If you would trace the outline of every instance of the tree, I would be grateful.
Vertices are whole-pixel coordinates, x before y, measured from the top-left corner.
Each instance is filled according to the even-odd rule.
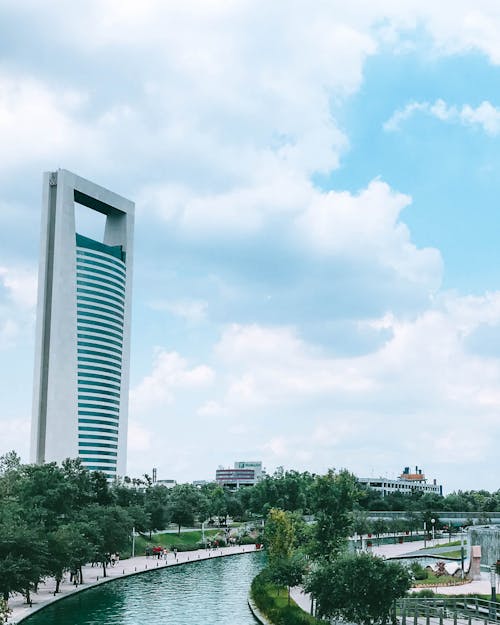
[[[210,517],[217,516],[219,525],[226,525],[228,516],[234,517],[240,515],[242,512],[242,508],[239,497],[227,488],[223,488],[219,485],[217,485],[209,492],[208,509]],[[207,511],[203,500],[203,496],[201,496],[201,509],[204,514]]]
[[[48,554],[46,541],[42,539],[40,532],[35,528],[29,527],[19,518],[13,523],[15,518],[13,515],[10,522],[0,524],[0,594],[6,602],[12,592],[18,592],[25,595],[27,603],[30,603],[30,592],[36,588],[41,579],[47,572]]]
[[[298,585],[302,583],[306,570],[306,560],[303,554],[296,552],[289,556],[276,560],[269,567],[268,571],[271,581],[278,586],[283,586],[287,587],[288,601],[288,605],[290,605],[290,587]]]
[[[269,512],[266,521],[264,532],[264,543],[266,547],[270,567],[272,567],[277,563],[286,560],[291,556],[293,547],[294,535],[293,525],[290,514],[282,510],[273,508]]]
[[[55,530],[59,524],[66,521],[75,512],[74,499],[75,491],[62,470],[58,465],[54,462],[41,465],[25,465],[22,469],[16,495],[23,510],[26,522],[33,526],[37,526],[48,532]]]
[[[363,511],[358,511],[354,512],[353,521],[353,528],[356,533],[360,535],[368,533],[369,529],[368,515]]]
[[[74,580],[79,579],[80,583],[83,583],[83,578],[82,569],[83,565],[91,560],[93,556],[93,548],[86,535],[87,531],[87,523],[75,522],[58,528],[54,533],[48,535],[48,547],[50,556],[48,570],[51,575],[56,579],[56,586],[55,593],[59,592],[59,585],[65,571],[71,571]]]
[[[356,477],[352,474],[344,470],[337,473],[330,469],[326,475],[316,477],[312,487],[312,506],[316,521],[313,527],[313,539],[311,547],[311,552],[314,557],[319,558],[333,559],[342,550],[351,531],[353,522],[353,506],[359,496],[359,492]]]
[[[178,525],[178,533],[180,534],[181,526],[188,526],[193,525],[196,513],[198,511],[200,495],[198,490],[193,486],[189,484],[180,484],[172,488],[168,511],[172,522]]]
[[[380,518],[376,518],[378,519],[375,519],[372,526],[373,530],[373,533],[378,537],[382,534],[387,532],[389,528],[389,526],[387,520]]]
[[[366,553],[358,555],[345,554],[330,562],[324,561],[311,575],[306,589],[311,592],[317,603],[317,612],[319,617],[329,619],[333,618],[366,625],[377,623],[387,623],[393,601],[404,595],[411,586],[410,572],[401,564],[384,560]]]
[[[92,548],[93,556],[94,561],[101,563],[103,568],[103,576],[106,577],[106,568],[112,554],[121,551],[127,547],[131,535],[133,524],[132,520],[125,509],[115,506],[101,506],[95,505],[88,508],[86,512],[89,521],[85,529],[86,535]]]
[[[169,506],[169,491],[167,487],[163,485],[155,485],[147,488],[144,495],[144,510],[146,515],[143,520],[146,524],[145,529],[149,531],[150,540],[152,531],[161,530],[166,528],[169,522],[170,517]]]

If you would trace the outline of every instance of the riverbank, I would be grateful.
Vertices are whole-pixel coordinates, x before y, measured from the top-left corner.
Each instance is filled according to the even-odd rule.
[[[17,594],[10,598],[9,606],[12,610],[8,624],[13,625],[21,622],[32,614],[52,603],[74,594],[127,576],[141,574],[164,568],[220,557],[252,552],[256,550],[254,545],[243,545],[218,548],[214,550],[203,549],[186,552],[178,552],[176,558],[173,553],[169,553],[166,560],[143,556],[138,556],[121,561],[113,567],[107,567],[107,578],[103,577],[102,567],[93,567],[89,565],[83,567],[83,575],[84,583],[76,586],[69,582],[69,575],[66,575],[60,586],[60,592],[54,597],[55,585],[55,580],[49,579],[39,585],[39,593],[32,593],[32,607],[27,605],[23,596]]]

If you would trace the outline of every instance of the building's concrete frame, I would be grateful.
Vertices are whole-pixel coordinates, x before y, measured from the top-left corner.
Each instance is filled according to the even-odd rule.
[[[78,388],[77,365],[77,312],[75,202],[106,215],[104,243],[110,246],[121,245],[126,255],[126,273],[124,307],[122,362],[117,463],[117,475],[124,475],[126,468],[129,372],[131,295],[132,277],[134,203],[66,170],[44,173],[40,260],[39,271],[32,428],[31,437],[31,462],[40,463],[78,457]]]

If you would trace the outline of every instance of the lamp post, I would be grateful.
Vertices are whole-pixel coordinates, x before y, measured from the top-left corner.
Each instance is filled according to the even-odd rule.
[[[432,537],[433,547],[435,547],[435,521],[437,521],[433,518],[431,519],[432,527]]]
[[[426,544],[427,542],[426,538],[427,534],[427,525],[425,520],[424,523],[424,548],[426,548]]]
[[[461,534],[461,546],[460,550],[461,556],[461,577],[463,580],[464,576],[464,527],[460,528]]]
[[[492,565],[490,570],[491,592],[491,600],[492,602],[496,602],[496,565]]]

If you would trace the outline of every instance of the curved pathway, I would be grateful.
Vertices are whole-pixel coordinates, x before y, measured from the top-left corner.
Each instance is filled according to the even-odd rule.
[[[178,552],[176,558],[173,553],[169,553],[166,560],[152,557],[140,556],[121,561],[113,567],[107,567],[107,577],[103,579],[101,566],[93,567],[87,564],[83,569],[84,584],[76,586],[69,582],[69,575],[66,575],[60,586],[60,592],[54,596],[55,580],[50,578],[40,584],[38,593],[32,593],[32,606],[27,606],[24,596],[17,594],[10,598],[9,606],[12,610],[8,623],[12,625],[21,621],[38,610],[53,602],[80,591],[127,576],[148,572],[162,568],[184,564],[217,557],[228,556],[256,551],[255,545],[245,545],[243,546],[233,546],[214,549],[203,549],[185,552]]]
[[[440,594],[446,595],[469,594],[478,593],[488,595],[491,590],[489,574],[481,572],[481,580],[471,581],[467,583],[454,586],[431,586],[425,587]],[[401,544],[389,544],[372,547],[372,552],[376,555],[390,559],[405,556],[421,556],[425,555],[424,550],[420,551],[424,545],[424,541],[415,541]],[[306,612],[310,612],[311,602],[310,594],[304,592],[300,587],[291,588],[291,595],[295,602]],[[441,541],[436,541],[436,546],[446,547],[447,542]],[[410,589],[413,591],[417,591],[422,589],[422,587]],[[500,585],[497,590],[500,595]]]

